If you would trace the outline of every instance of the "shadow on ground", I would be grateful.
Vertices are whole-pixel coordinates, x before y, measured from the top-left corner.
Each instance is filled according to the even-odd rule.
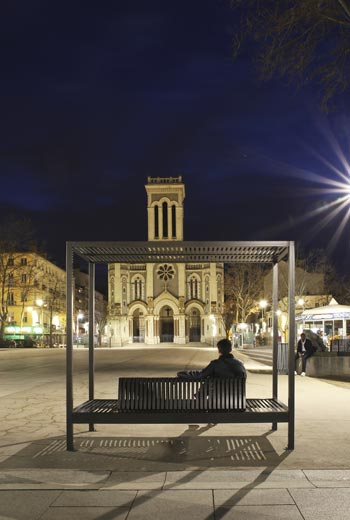
[[[184,433],[177,437],[125,437],[119,436],[107,437],[103,436],[75,437],[75,452],[66,452],[66,441],[64,437],[47,439],[31,443],[1,463],[0,469],[25,468],[92,469],[115,471],[147,471],[196,470],[221,468],[234,469],[241,467],[277,467],[285,456],[285,452],[280,456],[272,446],[268,438],[268,434],[257,436],[199,436],[209,430],[211,426],[200,427],[196,425],[190,425]]]

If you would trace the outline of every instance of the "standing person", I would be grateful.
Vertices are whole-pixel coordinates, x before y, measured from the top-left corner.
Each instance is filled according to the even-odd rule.
[[[222,339],[217,344],[219,358],[211,361],[208,366],[198,371],[181,371],[177,373],[177,376],[182,379],[203,379],[209,377],[220,377],[224,378],[231,377],[239,377],[243,376],[246,377],[246,370],[242,362],[232,356],[232,343],[227,339]]]
[[[297,375],[296,368],[297,370],[297,361],[301,356],[302,360],[302,369],[301,376],[306,376],[306,360],[314,354],[315,350],[310,339],[307,339],[305,333],[301,333],[300,338],[297,345],[297,350],[295,358],[295,375]]]

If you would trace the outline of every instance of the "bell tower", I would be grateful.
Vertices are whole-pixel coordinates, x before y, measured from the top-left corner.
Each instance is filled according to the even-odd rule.
[[[148,233],[148,241],[183,241],[183,203],[185,196],[185,187],[182,181],[182,176],[176,177],[148,177],[148,181],[145,187],[147,193]]]

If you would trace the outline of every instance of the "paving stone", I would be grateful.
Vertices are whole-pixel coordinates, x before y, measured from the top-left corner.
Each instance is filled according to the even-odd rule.
[[[82,487],[93,488],[98,488],[109,478],[110,472],[94,472],[65,469],[46,469],[34,468],[32,469],[21,469],[17,470],[7,469],[3,470],[0,474],[0,489],[61,489]]]
[[[76,507],[80,506],[87,507],[95,507],[99,506],[108,507],[130,507],[136,496],[136,491],[110,490],[86,490],[81,491],[63,491],[51,506],[56,507],[72,507],[72,506]]]
[[[11,519],[18,520],[38,520],[49,507],[57,497],[61,491],[36,491],[4,490],[0,490],[0,520],[7,520]]]
[[[173,520],[185,519],[198,520],[214,520],[213,498],[211,491],[199,491],[194,495],[190,490],[170,490],[166,491],[138,492],[137,496],[128,517],[128,520],[154,520],[155,517],[160,519]]]
[[[301,489],[289,490],[292,496],[300,510],[306,520],[349,520],[350,516],[350,489],[318,489],[320,488],[307,490]]]
[[[280,505],[276,506],[237,506],[230,508],[225,508],[221,507],[215,510],[215,518],[222,520],[300,520],[304,520],[297,507],[289,505]]]
[[[243,505],[294,505],[294,501],[286,489],[246,489],[242,490],[214,490],[214,501],[215,507],[238,505],[242,506]]]
[[[244,487],[259,488],[264,488],[313,487],[301,470],[276,470],[271,472],[258,470],[234,470],[230,471],[188,471],[168,472],[164,489],[239,489]]]
[[[162,489],[165,479],[165,472],[158,473],[150,472],[112,472],[111,476],[105,484],[100,489],[116,489],[137,490],[141,490]]]
[[[320,487],[350,487],[350,469],[338,469],[336,470],[304,470],[304,472],[307,477],[315,486]]]
[[[89,508],[85,507],[57,507],[53,508],[49,508],[39,520],[99,520],[103,519],[114,520],[125,520],[127,517],[129,509],[125,508],[101,507],[93,507]]]

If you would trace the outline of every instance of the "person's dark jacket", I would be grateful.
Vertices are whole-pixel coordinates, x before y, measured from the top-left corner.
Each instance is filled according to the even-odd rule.
[[[305,354],[306,352],[309,356],[310,355],[314,354],[315,350],[310,339],[306,338],[304,346],[305,348]],[[298,352],[302,353],[302,342],[300,338],[297,345],[297,352]]]
[[[178,375],[180,378],[199,379],[204,379],[208,377],[228,378],[233,377],[246,377],[246,370],[242,362],[237,359],[231,354],[225,354],[214,360],[210,362],[208,366],[201,370],[197,371],[187,371],[179,372]]]

